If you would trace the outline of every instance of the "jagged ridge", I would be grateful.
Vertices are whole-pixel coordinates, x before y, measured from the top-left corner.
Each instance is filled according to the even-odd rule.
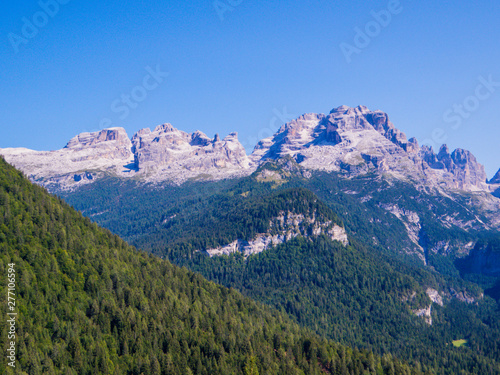
[[[249,175],[266,160],[291,156],[302,166],[308,169],[343,172],[351,176],[374,171],[403,180],[409,180],[415,183],[445,189],[492,192],[500,188],[500,171],[488,184],[484,168],[469,151],[457,149],[450,153],[447,146],[443,145],[437,154],[428,146],[419,146],[415,138],[407,139],[405,134],[393,126],[387,114],[380,111],[371,111],[362,105],[354,108],[342,106],[332,110],[329,114],[306,114],[282,126],[276,134],[259,142],[249,157],[234,132],[221,140],[217,134],[212,140],[200,131],[189,134],[174,128],[171,124],[158,125],[152,132],[149,128],[140,130],[130,140],[123,128],[113,128],[91,133],[83,133],[75,137],[61,150],[49,152],[40,152],[24,149],[0,149],[6,160],[24,171],[32,180],[55,190],[59,188],[69,188],[94,181],[105,174],[110,174],[120,177],[134,177],[146,182],[168,181],[178,185],[192,178],[214,180]]]

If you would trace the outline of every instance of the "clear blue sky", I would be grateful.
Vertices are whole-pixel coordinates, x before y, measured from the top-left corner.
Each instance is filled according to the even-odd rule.
[[[490,178],[500,166],[500,85],[476,88],[481,84],[480,77],[500,83],[500,5],[498,1],[430,1],[401,0],[399,8],[391,1],[283,1],[221,0],[219,14],[212,0],[174,1],[93,1],[71,0],[57,9],[49,7],[54,16],[44,16],[38,0],[25,0],[18,2],[4,1],[0,6],[0,48],[1,108],[0,147],[26,147],[41,150],[58,149],[79,132],[97,130],[105,126],[123,126],[131,136],[137,130],[167,122],[184,131],[201,130],[210,136],[237,131],[246,148],[251,149],[258,138],[269,135],[283,121],[279,118],[310,112],[327,112],[340,105],[356,106],[360,104],[387,112],[394,124],[409,136],[416,136],[420,142],[429,138],[438,147],[445,138],[450,148],[462,147],[471,150],[486,167]],[[372,12],[393,10],[390,21],[378,27]],[[371,33],[368,46],[355,39],[357,27]],[[348,62],[340,46],[358,48]],[[149,79],[147,67],[170,74]],[[465,102],[467,111],[459,113],[453,106]],[[26,20],[35,24],[35,31],[24,25]],[[132,99],[122,103],[122,95],[132,95]],[[224,5],[233,9],[224,11]]]

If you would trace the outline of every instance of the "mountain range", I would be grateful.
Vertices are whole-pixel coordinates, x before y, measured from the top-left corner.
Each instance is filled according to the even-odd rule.
[[[131,139],[121,127],[77,135],[62,150],[42,152],[24,149],[0,149],[0,153],[34,182],[57,194],[81,213],[141,249],[196,272],[221,285],[234,288],[246,296],[275,308],[324,338],[381,355],[392,354],[429,373],[495,373],[500,368],[497,360],[499,350],[500,250],[500,171],[488,182],[483,166],[465,149],[449,150],[444,144],[437,153],[396,129],[385,113],[360,106],[356,108],[341,106],[326,114],[306,114],[282,126],[274,135],[259,142],[249,156],[234,134],[211,138],[199,131],[189,134],[166,124],[138,131]],[[455,348],[451,343],[457,339],[467,343],[464,348]]]
[[[111,128],[96,132],[79,134],[69,141],[63,149],[57,151],[39,152],[22,148],[12,149],[0,149],[0,153],[11,163],[25,172],[32,180],[53,190],[74,188],[107,175],[135,178],[145,182],[168,182],[179,184],[191,179],[217,180],[249,175],[266,161],[290,156],[306,169],[341,172],[351,177],[373,171],[401,180],[408,180],[420,186],[430,186],[440,190],[455,190],[492,193],[500,189],[500,171],[488,182],[484,168],[468,150],[457,149],[452,152],[444,144],[436,154],[429,146],[419,146],[415,138],[409,139],[391,123],[388,115],[380,111],[371,111],[363,106],[352,108],[342,106],[332,110],[329,114],[305,114],[281,127],[274,135],[259,141],[251,155],[247,155],[235,132],[222,139],[217,135],[211,139],[199,130],[191,134],[176,129],[170,124],[159,125],[152,132],[149,128],[141,129],[130,140],[123,128]]]
[[[127,374],[171,375],[176,374],[242,374],[330,374],[347,373],[408,374],[423,375],[425,370],[410,366],[388,355],[380,358],[367,351],[361,352],[319,337],[308,330],[300,327],[285,314],[243,296],[236,291],[208,281],[199,275],[173,265],[169,262],[136,250],[115,235],[91,222],[59,199],[33,184],[0,157],[0,268],[16,280],[14,293],[7,278],[0,278],[0,299],[7,306],[8,287],[15,324],[15,335],[1,334],[0,345],[11,350],[0,358],[0,374],[114,375]],[[0,327],[4,333],[12,326],[7,319],[1,319]]]
[[[285,124],[272,136],[258,142],[251,154],[247,155],[235,132],[221,139],[217,134],[211,139],[199,130],[191,134],[176,129],[170,124],[159,125],[152,131],[148,128],[140,130],[130,139],[123,128],[113,128],[91,133],[84,133],[74,136],[62,150],[41,152],[20,148],[0,149],[0,153],[10,163],[20,169],[33,181],[56,193],[78,191],[81,187],[104,178],[114,178],[147,184],[179,186],[192,181],[221,181],[249,176],[267,163],[287,159],[293,160],[306,178],[314,171],[332,173],[347,180],[363,176],[374,176],[390,183],[407,183],[428,196],[452,199],[459,208],[438,215],[438,221],[446,227],[456,227],[467,230],[500,229],[500,170],[489,182],[484,169],[471,152],[461,149],[451,151],[444,144],[436,154],[430,146],[419,146],[415,138],[409,138],[393,125],[387,114],[381,111],[371,111],[363,106],[352,108],[342,106],[332,110],[329,114],[306,114]],[[414,252],[424,259],[425,248],[429,244],[416,211],[428,211],[433,204],[406,211],[395,202],[378,202],[382,207],[395,215],[402,221],[410,238],[417,248]],[[274,171],[267,169],[260,172],[262,180],[280,178]],[[471,245],[468,241],[457,246],[467,252]],[[367,192],[360,200],[370,200],[373,194]],[[468,213],[462,218],[457,217],[459,210]],[[355,187],[350,193],[355,194],[361,189]],[[434,244],[430,248],[442,245]]]

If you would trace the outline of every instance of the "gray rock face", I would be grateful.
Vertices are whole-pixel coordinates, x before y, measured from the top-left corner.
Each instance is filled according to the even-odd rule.
[[[274,136],[260,141],[255,148],[250,158],[257,164],[266,159],[277,159],[291,154],[302,167],[331,171],[345,171],[351,174],[361,174],[373,170],[398,178],[428,185],[433,185],[451,189],[457,189],[475,191],[488,191],[486,184],[486,174],[483,167],[470,152],[460,149],[450,152],[447,146],[443,145],[436,156],[432,148],[425,146],[419,147],[416,138],[407,139],[405,134],[394,127],[387,114],[380,111],[370,111],[364,106],[353,108],[342,106],[332,110],[329,115],[317,114],[306,114],[282,126]]]
[[[442,178],[448,187],[464,190],[474,190],[474,186],[482,190],[487,190],[485,184],[487,180],[486,173],[483,166],[479,164],[473,154],[466,150],[460,149],[456,149],[451,154],[446,144],[442,145],[437,156],[431,148],[425,146],[421,148],[420,156],[427,164],[432,169],[442,171],[441,180]]]
[[[275,159],[287,155],[296,156],[298,151],[303,151],[304,159],[311,158],[315,159],[322,154],[328,159],[328,164],[332,164],[330,160],[337,165],[327,169],[335,170],[339,163],[346,160],[346,155],[350,152],[348,159],[355,159],[362,163],[362,154],[373,156],[381,156],[382,152],[396,154],[399,150],[394,146],[406,143],[406,136],[394,127],[388,119],[387,115],[379,111],[371,112],[365,107],[350,108],[346,106],[341,106],[331,111],[329,115],[319,114],[306,114],[293,121],[282,126],[274,136],[263,140],[258,143],[251,157],[255,160],[271,158]],[[347,160],[347,165],[351,163]],[[370,150],[374,152],[366,152]]]
[[[420,149],[418,143],[417,139],[413,137],[414,138],[410,138],[407,143],[405,148],[408,153],[413,154],[418,153]]]
[[[104,173],[122,176],[126,176],[128,171],[125,167],[133,161],[133,155],[131,151],[131,142],[123,128],[112,128],[97,132],[83,133],[71,139],[63,149],[49,152],[42,152],[25,149],[1,149],[0,152],[8,162],[20,169],[34,181],[50,189],[54,187],[73,187],[93,182]]]
[[[130,140],[123,128],[113,128],[91,133],[82,133],[71,139],[62,150],[47,152],[41,152],[25,149],[1,149],[0,153],[11,163],[22,170],[36,182],[51,189],[70,189],[88,183],[94,182],[105,174],[123,177],[131,177],[135,176],[144,181],[151,182],[169,181],[175,183],[181,183],[191,178],[219,179],[250,174],[252,164],[243,147],[238,140],[235,132],[221,140],[217,135],[213,140],[200,131],[190,134],[178,130],[168,123],[156,127],[152,132],[149,128],[139,130]]]
[[[198,178],[214,180],[248,175],[268,159],[292,158],[307,170],[339,171],[350,176],[374,171],[384,175],[418,184],[446,189],[490,192],[500,188],[500,172],[487,184],[484,169],[470,152],[460,149],[451,152],[446,145],[442,146],[437,154],[428,146],[419,147],[416,138],[407,139],[404,133],[395,128],[387,114],[360,106],[353,108],[342,106],[332,110],[329,114],[306,114],[282,126],[276,134],[259,142],[249,157],[234,132],[222,139],[216,134],[213,140],[200,131],[190,134],[176,129],[170,124],[159,125],[152,131],[148,128],[140,130],[130,140],[123,128],[113,128],[91,133],[83,133],[70,140],[64,149],[51,152],[40,152],[24,149],[1,149],[0,153],[10,162],[22,170],[34,180],[45,186],[59,183],[64,187],[93,182],[105,173],[124,177],[134,177],[147,182],[168,181],[179,184],[189,179]],[[87,178],[89,171],[94,178]]]
[[[127,134],[123,128],[110,128],[98,132],[88,133],[82,133],[76,136],[70,140],[67,144],[65,148],[72,149],[77,149],[86,148],[106,142],[115,141],[116,146],[130,147],[130,141]]]
[[[461,149],[457,149],[452,152],[451,157],[453,163],[449,171],[454,174],[462,188],[466,187],[466,183],[477,185],[485,183],[488,180],[483,166],[478,163],[474,155],[469,151]]]
[[[118,159],[130,159],[131,150],[131,142],[126,132],[123,128],[110,128],[98,132],[86,133],[81,133],[70,140],[63,150],[69,151],[68,154],[73,154],[72,161],[76,162],[83,161],[105,159],[113,160]]]
[[[339,241],[346,247],[349,243],[347,234],[344,228],[330,221],[324,222],[317,220],[315,213],[307,217],[301,214],[295,214],[291,212],[281,212],[279,216],[270,220],[270,230],[266,233],[259,234],[253,239],[249,241],[240,240],[236,240],[227,245],[205,250],[211,256],[228,255],[232,253],[241,252],[245,257],[262,252],[298,236],[302,236],[307,238],[311,236],[318,236],[323,234],[335,241]]]
[[[153,132],[148,129],[138,132],[132,139],[135,165],[137,170],[160,171],[176,170],[197,171],[205,173],[210,173],[222,169],[237,171],[249,169],[251,163],[243,147],[238,140],[236,133],[231,133],[222,140],[217,136],[212,140],[200,131],[190,134],[177,130],[170,124],[164,124],[156,127]]]

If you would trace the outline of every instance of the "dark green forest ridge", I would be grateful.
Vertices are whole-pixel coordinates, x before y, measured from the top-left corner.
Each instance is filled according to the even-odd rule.
[[[248,178],[221,182],[186,184],[180,187],[146,187],[111,179],[102,181],[65,196],[68,201],[96,220],[140,247],[200,273],[209,279],[239,290],[244,294],[290,314],[301,324],[323,336],[349,345],[372,350],[380,354],[390,352],[416,365],[434,369],[443,374],[471,373],[492,374],[500,372],[499,363],[500,322],[497,304],[490,298],[479,299],[482,289],[459,278],[451,263],[437,253],[428,257],[444,274],[418,267],[412,259],[390,250],[406,244],[406,230],[399,220],[375,204],[361,205],[349,194],[343,194],[342,190],[351,189],[355,182],[337,179],[332,175],[319,174],[306,179],[275,166],[267,165],[281,174],[282,178],[262,183],[257,173]],[[269,230],[269,220],[283,209],[306,215],[319,211],[319,218],[343,224],[339,218],[318,196],[334,207],[351,233],[351,246],[346,247],[322,237],[306,240],[300,238],[244,260],[241,256],[211,258],[197,251],[220,245],[225,245],[237,239],[249,240],[256,234]],[[432,304],[433,325],[429,326],[410,310],[426,307],[431,303],[424,290],[429,287],[449,294],[450,288],[476,297],[478,303],[469,305],[454,298],[445,298],[445,307]],[[362,183],[365,189],[379,195],[378,200],[410,200],[419,193],[406,184],[389,190],[384,182],[366,179]],[[452,238],[468,238],[469,234],[457,230],[441,228],[423,213],[429,238],[443,234]],[[468,347],[454,348],[450,343],[457,339],[467,339]],[[371,245],[371,237],[376,235],[384,245]],[[377,226],[369,223],[370,216],[383,222]],[[441,210],[452,203],[446,201],[437,206]],[[416,200],[434,198],[417,196]]]
[[[15,371],[7,365],[7,319],[0,319],[2,355],[0,362],[0,373],[33,374],[324,374],[423,374],[420,369],[403,364],[389,355],[380,358],[366,351],[353,350],[318,337],[295,324],[284,314],[253,301],[235,291],[205,280],[201,276],[133,248],[107,230],[102,229],[58,199],[47,194],[45,190],[30,183],[23,175],[0,158],[0,272],[0,298],[6,312],[8,264],[15,263],[16,283],[16,309],[18,313],[16,345],[17,359]]]

